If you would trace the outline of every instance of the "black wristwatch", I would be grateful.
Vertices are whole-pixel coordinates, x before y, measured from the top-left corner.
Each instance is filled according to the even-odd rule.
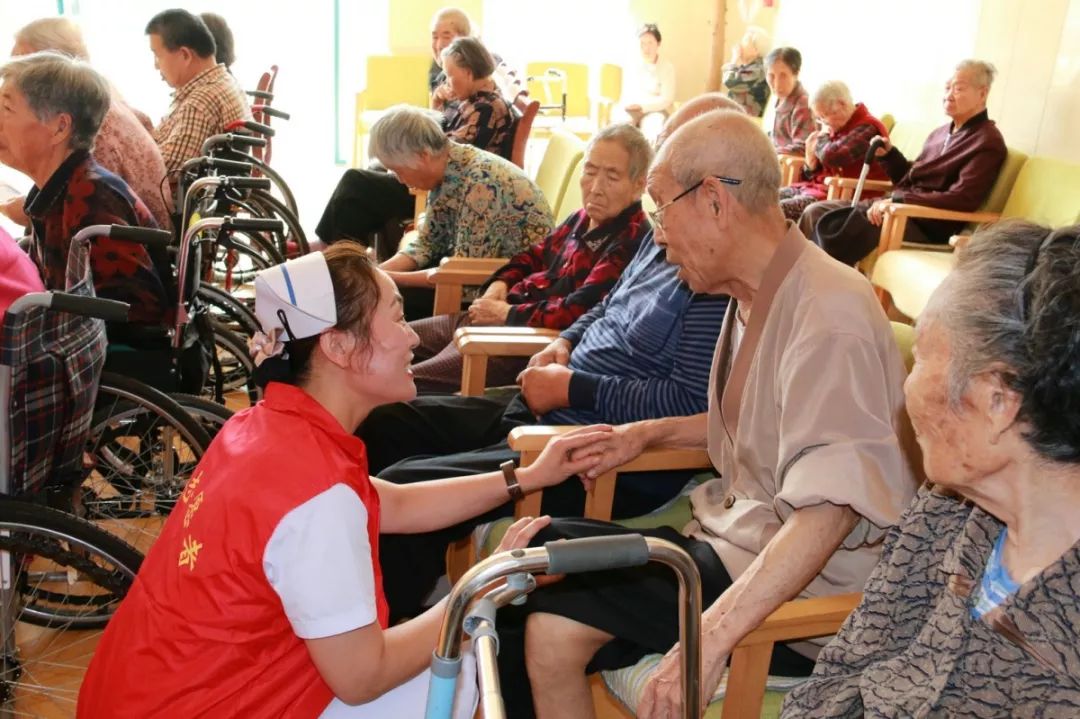
[[[524,492],[519,483],[516,473],[516,466],[514,460],[508,460],[500,464],[500,470],[502,471],[510,498],[514,501],[518,501],[524,498]]]

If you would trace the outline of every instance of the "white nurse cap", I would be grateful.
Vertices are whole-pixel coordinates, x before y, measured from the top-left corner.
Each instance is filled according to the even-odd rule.
[[[264,270],[258,274],[255,280],[255,313],[265,333],[272,336],[275,330],[280,330],[281,340],[298,339],[315,336],[337,324],[336,306],[330,273],[324,255],[320,252],[313,252],[304,256]]]

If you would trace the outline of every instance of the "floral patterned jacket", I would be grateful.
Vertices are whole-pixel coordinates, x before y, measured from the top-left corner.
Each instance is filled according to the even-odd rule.
[[[443,257],[512,257],[534,244],[541,243],[554,227],[551,211],[540,189],[517,167],[505,159],[473,147],[450,142],[448,161],[443,181],[429,193],[427,209],[420,221],[417,234],[408,236],[399,251],[413,258],[420,269],[436,266]]]

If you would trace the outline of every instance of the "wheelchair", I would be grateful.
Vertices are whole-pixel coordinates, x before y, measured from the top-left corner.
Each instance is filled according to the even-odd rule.
[[[78,490],[83,475],[84,449],[94,407],[94,394],[105,355],[104,321],[127,317],[127,304],[93,297],[87,242],[73,242],[69,253],[66,291],[28,294],[14,301],[0,322],[0,604],[0,711],[5,715],[74,715],[79,686],[100,632],[130,588],[143,558],[140,551],[93,523],[61,509]]]
[[[506,710],[500,692],[497,662],[498,642],[496,615],[498,609],[511,603],[520,604],[535,587],[534,573],[555,575],[639,566],[651,561],[663,563],[674,570],[679,580],[681,667],[684,718],[697,719],[702,716],[700,627],[702,608],[700,572],[690,556],[678,546],[665,540],[631,534],[548,542],[544,546],[498,553],[472,567],[452,588],[430,667],[431,673],[425,719],[450,719],[461,662],[461,644],[463,632],[472,637],[480,689],[481,715],[486,719],[506,719]],[[483,592],[495,582],[500,584]]]

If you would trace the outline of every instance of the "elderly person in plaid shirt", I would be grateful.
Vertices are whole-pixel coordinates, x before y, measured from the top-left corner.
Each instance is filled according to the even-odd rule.
[[[184,10],[173,9],[164,11],[153,17],[146,28],[156,67],[167,84],[176,90],[169,113],[154,130],[154,136],[160,147],[170,178],[170,184],[175,187],[174,173],[188,160],[199,156],[202,144],[210,136],[224,132],[225,126],[237,120],[251,120],[251,113],[243,92],[225,66],[217,63],[215,56],[216,48],[213,36],[202,19]]]
[[[821,126],[807,137],[802,179],[780,190],[780,204],[787,219],[798,221],[805,207],[827,198],[826,178],[830,176],[858,177],[871,140],[876,136],[888,137],[886,127],[860,103],[854,103],[848,87],[838,80],[824,83],[814,94],[810,103],[814,115]],[[873,163],[868,178],[883,180],[888,179],[884,169],[877,163]]]
[[[47,290],[65,290],[68,252],[73,236],[84,227],[99,224],[116,224],[157,228],[150,211],[122,179],[98,165],[90,153],[110,103],[111,89],[104,78],[83,61],[47,50],[13,59],[0,68],[0,161],[30,177],[34,183],[23,207],[31,225],[30,255],[37,265]],[[159,268],[168,268],[166,257],[157,257],[155,262],[145,247],[101,237],[92,246],[91,263],[97,295],[130,303],[129,319],[134,323],[156,324],[164,321],[169,301]]]
[[[646,172],[653,154],[643,132],[629,124],[615,124],[598,131],[587,148],[581,183],[583,207],[571,213],[549,236],[515,256],[493,274],[467,312],[421,319],[411,323],[420,339],[412,369],[419,391],[453,391],[460,383],[463,360],[452,339],[458,326],[524,326],[563,330],[608,295],[651,227],[641,206]],[[492,386],[511,384],[527,363],[527,358],[494,358],[489,362],[488,379]]]

